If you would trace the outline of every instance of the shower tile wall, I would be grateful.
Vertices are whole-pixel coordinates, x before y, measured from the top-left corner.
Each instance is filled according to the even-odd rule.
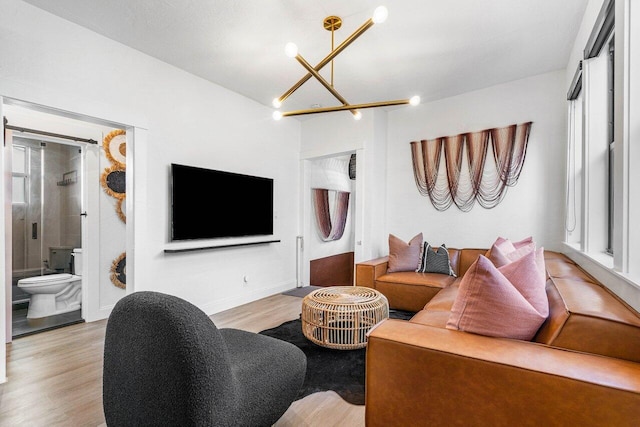
[[[81,248],[81,197],[80,186],[81,156],[79,147],[66,146],[67,153],[66,156],[67,161],[65,173],[76,171],[77,182],[62,187],[61,199],[62,203],[60,214],[61,238],[61,245],[76,248]]]
[[[47,142],[43,149],[38,141],[16,138],[14,144],[30,146],[29,167],[30,179],[28,205],[13,205],[13,269],[20,277],[24,271],[31,272],[43,268],[49,257],[49,248],[62,246],[77,247],[81,246],[80,203],[80,181],[81,159],[78,147]],[[63,179],[64,173],[77,171],[77,182],[72,182],[65,185],[58,185]],[[32,223],[37,223],[37,238],[33,238]],[[41,178],[44,168],[44,179]],[[44,204],[41,202],[44,194]]]
[[[66,157],[67,151],[65,146],[55,144],[47,143],[44,153],[44,175],[43,184],[44,196],[42,226],[41,234],[43,247],[42,254],[43,260],[49,261],[49,247],[62,246],[61,241],[61,209],[63,196],[65,187],[58,186],[57,182],[62,180],[62,176],[66,168],[67,161]]]
[[[49,259],[49,247],[81,247],[80,200],[80,179],[63,182],[64,176],[69,177],[68,173],[75,171],[78,179],[81,166],[79,148],[74,146],[47,143],[44,166],[45,170],[44,189],[45,198],[42,236],[43,242],[43,259]]]

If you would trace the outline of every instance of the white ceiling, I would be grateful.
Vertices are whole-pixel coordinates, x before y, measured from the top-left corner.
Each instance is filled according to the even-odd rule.
[[[300,54],[314,66],[330,52],[332,35],[321,26],[324,18],[330,15],[341,16],[343,27],[335,33],[335,45],[339,44],[370,17],[377,6],[384,4],[390,13],[386,22],[373,26],[335,59],[334,86],[351,104],[408,98],[415,94],[420,95],[423,101],[430,101],[566,67],[569,54],[588,0],[404,0],[385,3],[381,0],[207,0],[24,0],[31,4],[269,106],[273,98],[281,95],[307,73],[296,60],[285,56],[284,45],[291,40],[298,45]],[[281,106],[283,111],[310,107],[313,103],[328,106],[340,104],[316,80],[310,79]],[[321,73],[328,81],[330,77],[328,66]]]

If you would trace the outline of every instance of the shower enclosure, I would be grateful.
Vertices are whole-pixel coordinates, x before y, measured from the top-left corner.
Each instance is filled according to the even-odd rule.
[[[25,303],[29,300],[29,295],[23,292],[17,285],[18,280],[23,278],[56,273],[71,273],[71,258],[72,248],[81,248],[81,183],[80,176],[82,158],[79,146],[14,136],[13,141],[12,184],[12,299],[14,306]]]

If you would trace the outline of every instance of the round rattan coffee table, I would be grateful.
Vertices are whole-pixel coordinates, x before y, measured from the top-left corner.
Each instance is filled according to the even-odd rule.
[[[389,310],[387,298],[379,292],[371,288],[355,286],[333,286],[313,291],[303,299],[301,316],[303,333],[305,337],[314,343],[321,346],[334,349],[347,350],[362,348],[366,346],[367,332],[375,325],[388,317]]]

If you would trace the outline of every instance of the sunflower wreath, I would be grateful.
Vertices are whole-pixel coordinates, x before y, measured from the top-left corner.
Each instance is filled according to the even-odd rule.
[[[117,257],[117,258],[113,260],[112,265],[110,271],[110,279],[113,284],[117,287],[121,289],[126,289],[126,252],[124,252]]]
[[[101,177],[101,184],[105,192],[109,195],[117,199],[124,199],[126,195],[126,171],[118,165],[114,165],[105,169]]]
[[[124,169],[126,166],[126,131],[124,130],[118,129],[110,132],[103,140],[103,148],[107,157],[110,161],[112,163]]]

